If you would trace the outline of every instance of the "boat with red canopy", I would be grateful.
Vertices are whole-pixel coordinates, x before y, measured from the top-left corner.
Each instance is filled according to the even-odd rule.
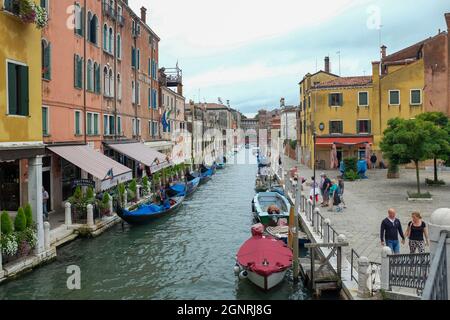
[[[284,242],[277,239],[271,236],[263,235],[264,229],[263,224],[257,224],[252,227],[252,237],[245,242],[238,251],[236,259],[237,263],[235,268],[235,272],[241,280],[247,278],[252,282],[259,287],[265,290],[269,290],[279,284],[284,278],[287,271],[292,265],[292,261],[293,255],[291,250],[286,246]]]

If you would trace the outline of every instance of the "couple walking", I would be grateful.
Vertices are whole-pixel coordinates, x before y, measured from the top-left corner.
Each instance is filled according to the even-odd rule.
[[[413,212],[411,215],[412,218],[408,225],[405,235],[403,232],[401,222],[396,216],[396,211],[392,208],[388,210],[388,216],[381,222],[380,235],[381,245],[390,247],[393,253],[396,254],[400,253],[400,243],[398,236],[399,234],[402,239],[401,244],[405,244],[405,239],[409,237],[409,243],[410,253],[417,253],[415,252],[424,253],[425,251],[425,245],[429,246],[429,241],[427,225],[422,219],[420,212]]]

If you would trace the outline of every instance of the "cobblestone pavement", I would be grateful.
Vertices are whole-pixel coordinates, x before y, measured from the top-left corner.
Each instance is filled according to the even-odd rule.
[[[425,222],[429,220],[431,213],[438,208],[450,207],[450,172],[439,172],[439,178],[445,180],[447,185],[439,187],[427,187],[424,182],[426,177],[433,178],[433,172],[421,170],[420,175],[422,191],[429,191],[433,196],[433,202],[409,202],[406,197],[406,191],[416,191],[416,181],[415,170],[403,169],[400,173],[400,179],[387,179],[387,170],[369,170],[368,175],[369,179],[352,182],[345,182],[345,190],[344,197],[347,207],[343,212],[328,212],[326,208],[321,208],[321,212],[324,217],[329,218],[336,231],[346,236],[352,248],[361,256],[367,256],[370,261],[381,262],[381,249],[379,237],[379,231],[381,220],[387,216],[387,210],[391,207],[395,209],[405,232],[412,210],[421,212]],[[283,162],[284,170],[297,166],[302,176],[309,180],[313,173],[311,169],[297,164],[294,160],[285,157]],[[325,171],[330,178],[336,178],[338,171]],[[401,253],[410,253],[406,242],[401,248]],[[309,195],[310,189],[307,185],[304,192]],[[350,250],[347,250],[347,257],[350,258]],[[317,176],[321,175],[319,170]]]

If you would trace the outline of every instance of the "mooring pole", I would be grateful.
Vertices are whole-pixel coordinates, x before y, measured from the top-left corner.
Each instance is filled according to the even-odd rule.
[[[298,281],[299,271],[299,243],[298,239],[299,225],[299,215],[298,217],[300,203],[301,193],[301,187],[297,182],[295,197],[294,214],[293,235],[292,240],[293,238],[293,254],[294,258],[293,265],[293,275],[294,281]]]

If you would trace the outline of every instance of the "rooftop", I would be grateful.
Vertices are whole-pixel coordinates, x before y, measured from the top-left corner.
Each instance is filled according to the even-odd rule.
[[[372,77],[370,76],[354,76],[352,77],[341,77],[328,81],[322,82],[314,86],[313,88],[328,88],[349,87],[356,87],[370,85],[372,82]]]

